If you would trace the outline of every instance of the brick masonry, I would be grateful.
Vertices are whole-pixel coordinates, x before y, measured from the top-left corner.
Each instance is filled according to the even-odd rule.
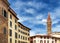
[[[0,12],[0,43],[8,43],[8,21],[6,17],[5,19],[1,13],[2,13],[2,12]],[[5,36],[3,32],[4,30],[4,26],[6,29],[6,33]],[[1,11],[1,8],[0,10]]]

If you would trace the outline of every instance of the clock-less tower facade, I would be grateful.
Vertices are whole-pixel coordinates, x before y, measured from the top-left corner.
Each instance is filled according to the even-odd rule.
[[[47,23],[47,34],[50,35],[51,33],[51,22],[52,24],[50,14],[48,14]]]

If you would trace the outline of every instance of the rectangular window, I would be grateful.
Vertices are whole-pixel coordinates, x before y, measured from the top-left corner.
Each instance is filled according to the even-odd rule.
[[[17,38],[17,33],[15,31],[15,38]]]
[[[4,34],[6,34],[6,28],[4,26]]]
[[[27,37],[25,37],[25,40],[27,40]]]
[[[12,19],[12,15],[10,15],[10,19]]]
[[[17,42],[20,43],[20,41]]]
[[[17,40],[15,40],[15,43],[17,43]]]
[[[15,18],[15,23],[17,23],[17,20]]]
[[[20,25],[17,26],[20,27]]]
[[[22,40],[22,35],[21,38]]]
[[[26,30],[29,32],[30,32],[30,30]]]
[[[33,41],[30,41],[30,43],[33,43]]]
[[[29,42],[29,37],[28,40]]]
[[[28,37],[30,35],[28,32]]]
[[[10,20],[10,27],[12,27],[12,22]]]
[[[12,38],[10,38],[10,43],[12,43]]]
[[[19,37],[20,39],[20,34]]]
[[[20,32],[20,30],[17,31]]]
[[[10,36],[12,36],[12,30],[10,30],[9,34],[10,32]]]
[[[15,25],[15,31],[17,29],[17,25]]]
[[[24,40],[24,36],[22,36],[23,41]]]

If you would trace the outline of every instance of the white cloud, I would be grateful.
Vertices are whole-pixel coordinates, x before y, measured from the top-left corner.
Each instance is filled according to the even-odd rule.
[[[42,22],[47,22],[47,19],[43,19]]]
[[[20,20],[19,20],[21,23],[25,21],[31,20],[33,18],[29,17],[19,17]]]
[[[34,9],[30,8],[29,9],[25,9],[25,12],[32,14],[35,14],[36,11]]]
[[[41,19],[43,20],[33,20],[29,21],[36,25],[37,24],[41,24],[46,25],[46,19]]]
[[[40,14],[36,16],[36,19],[43,19],[44,15]]]
[[[30,36],[34,36],[35,34],[35,32],[34,31],[30,31]]]
[[[50,12],[51,16],[51,17],[53,20],[59,17],[60,17],[60,7],[57,8],[53,11],[55,12]]]
[[[16,2],[11,5],[15,6],[15,8],[21,8],[25,3],[18,0]]]
[[[52,25],[55,24],[57,24],[60,20],[58,19],[54,19],[56,20],[52,20]]]
[[[38,2],[31,2],[33,1],[29,2],[28,1],[28,5],[32,6],[37,9],[41,9],[48,6],[46,3],[41,2],[37,3]]]
[[[60,7],[57,8],[53,11],[55,12],[50,12],[52,21],[52,25],[55,24],[57,24],[60,20],[60,19],[56,19],[59,18],[60,18]]]
[[[22,7],[26,5],[27,6],[31,6],[37,9],[41,9],[44,8],[48,6],[46,3],[40,2],[38,3],[34,1],[24,2],[23,2],[19,0],[16,1],[16,2],[11,5],[11,6],[15,6],[13,8],[16,10],[18,10],[22,8]]]
[[[40,33],[45,34],[47,33],[43,33],[47,31],[42,28],[35,28],[35,29],[30,31],[30,36],[35,36],[33,35],[42,34]]]
[[[54,32],[60,32],[60,25],[56,25],[56,27],[53,27],[52,30]]]
[[[36,25],[37,24],[41,24],[46,25],[47,20],[43,18],[45,17],[43,15],[39,15],[35,17],[29,17],[21,16],[23,17],[19,16],[18,16],[20,20],[19,21],[21,22],[28,21],[33,24]],[[41,20],[40,21],[40,19],[41,19]]]

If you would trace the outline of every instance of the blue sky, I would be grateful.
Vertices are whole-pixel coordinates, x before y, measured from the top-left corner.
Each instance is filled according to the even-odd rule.
[[[19,21],[23,24],[31,29],[30,33],[31,37],[32,35],[41,34],[46,34],[47,32],[47,26],[46,22],[48,21],[46,21],[48,14],[49,11],[51,16],[52,22],[52,31],[54,32],[58,31],[56,32],[60,32],[60,0],[9,0],[10,5],[12,9],[16,12],[18,17],[20,20]]]

